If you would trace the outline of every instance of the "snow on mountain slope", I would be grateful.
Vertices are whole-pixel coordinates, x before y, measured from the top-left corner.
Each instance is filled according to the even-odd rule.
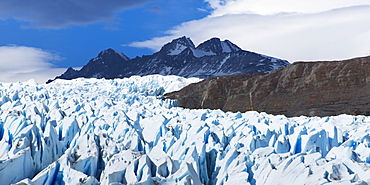
[[[303,117],[289,118],[254,112],[238,113],[223,112],[219,110],[192,110],[175,107],[176,102],[160,99],[163,93],[178,89],[190,83],[197,82],[199,79],[189,79],[173,76],[165,77],[157,75],[142,77],[135,76],[130,78],[112,80],[78,79],[70,81],[57,80],[47,85],[32,82],[5,84],[0,84],[0,176],[1,184],[188,184],[359,184],[367,184],[370,180],[370,117],[344,115],[333,117]]]
[[[228,40],[222,41],[218,38],[213,38],[195,46],[191,39],[184,36],[173,40],[165,45],[157,52],[151,55],[147,55],[130,59],[122,53],[111,49],[101,51],[96,58],[92,59],[84,66],[79,71],[69,67],[66,72],[54,79],[65,79],[69,80],[83,77],[86,78],[99,78],[112,79],[129,77],[134,75],[143,76],[155,74],[168,75],[175,75],[185,77],[207,78],[239,74],[268,73],[275,69],[291,65],[288,61],[259,54],[254,52],[243,50]],[[47,83],[54,81],[50,79]]]

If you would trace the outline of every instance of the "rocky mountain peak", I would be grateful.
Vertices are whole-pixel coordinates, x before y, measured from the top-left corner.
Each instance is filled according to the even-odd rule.
[[[184,36],[173,40],[162,47],[160,51],[151,55],[130,59],[122,53],[111,49],[105,50],[99,53],[97,57],[92,59],[84,66],[79,70],[69,70],[54,79],[72,79],[81,77],[90,78],[104,78],[109,79],[129,77],[133,75],[141,75],[141,76],[153,74],[170,75],[176,75],[186,77],[190,77],[207,78],[228,75],[253,73],[262,72],[268,73],[275,69],[291,64],[285,60],[270,57],[247,51],[242,50],[237,46],[229,41],[222,41],[218,38],[213,38],[195,47],[193,42],[188,38]]]
[[[177,55],[181,53],[183,51],[188,48],[191,49],[195,49],[195,45],[194,44],[191,40],[191,39],[184,36],[176,39],[175,39],[168,43],[164,45],[160,51],[160,53],[164,53],[168,55]]]
[[[196,49],[199,50],[206,52],[217,54],[235,52],[240,50],[242,49],[228,40],[222,41],[218,38],[213,38],[211,39],[206,41],[200,44]]]
[[[73,75],[78,71],[76,70],[71,67],[69,67],[65,73],[65,74],[69,75]]]
[[[114,50],[110,48],[109,49],[101,51],[95,59],[100,58],[104,60],[119,59],[123,59],[125,61],[130,60],[130,58],[126,56],[126,55],[121,52]]]
[[[211,56],[220,54],[225,53],[229,53],[238,51],[242,49],[228,40],[222,41],[218,38],[212,38],[200,44],[199,46],[195,47],[194,43],[192,42],[190,38],[184,36],[179,38],[175,39],[163,46],[159,53],[163,53],[167,55],[178,55],[182,53],[186,50],[189,51],[186,53],[192,55],[197,58],[198,58],[206,56]]]

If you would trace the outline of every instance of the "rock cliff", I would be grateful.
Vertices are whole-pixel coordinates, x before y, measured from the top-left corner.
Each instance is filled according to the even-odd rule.
[[[370,56],[366,57],[358,58],[341,61],[321,62],[297,62],[286,67],[277,69],[268,74],[262,73],[216,77],[207,79],[195,84],[190,85],[177,92],[167,94],[165,98],[177,99],[179,107],[198,108],[221,109],[225,111],[247,111],[252,110],[274,114],[283,114],[289,117],[302,115],[309,116],[329,116],[343,114],[360,115],[370,115]]]

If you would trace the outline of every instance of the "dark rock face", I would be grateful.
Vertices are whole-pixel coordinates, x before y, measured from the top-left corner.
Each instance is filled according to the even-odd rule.
[[[186,77],[194,77],[205,78],[237,74],[244,74],[260,72],[269,72],[275,69],[289,65],[287,61],[243,50],[234,44],[227,40],[223,41],[217,38],[213,38],[203,43],[196,47],[190,39],[186,37],[181,37],[163,46],[160,51],[151,55],[130,59],[120,52],[110,49],[103,51],[80,70],[68,69],[65,73],[55,79],[72,79],[81,77],[90,78],[104,78],[108,79],[128,77],[135,75],[140,75],[140,76],[153,74],[172,75],[176,75]]]
[[[68,68],[67,71],[60,76],[56,77],[56,78],[69,80],[81,77],[90,78],[114,78],[115,74],[117,74],[119,70],[118,71],[117,66],[125,66],[128,64],[129,58],[122,53],[114,50],[112,49],[108,49],[99,53],[99,55],[95,58],[90,60],[86,65],[81,68],[81,70],[76,70],[72,68]]]
[[[357,58],[343,61],[325,62],[300,62],[294,63],[286,67],[275,70],[268,74],[259,73],[255,74],[236,75],[219,77],[207,79],[195,84],[190,85],[177,92],[167,94],[166,97],[172,99],[177,99],[179,106],[190,108],[198,108],[221,109],[225,111],[248,111],[252,110],[274,114],[283,114],[289,117],[302,115],[309,116],[329,116],[342,114],[365,115],[370,115],[370,55],[369,57]]]

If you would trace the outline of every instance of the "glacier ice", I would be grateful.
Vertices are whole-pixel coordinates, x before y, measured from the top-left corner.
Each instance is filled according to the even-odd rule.
[[[370,117],[343,115],[331,117],[298,117],[290,118],[251,111],[243,113],[224,112],[220,110],[193,110],[176,107],[176,102],[162,99],[162,95],[167,92],[178,90],[190,83],[199,82],[194,78],[188,79],[175,76],[150,75],[142,77],[136,76],[117,80],[77,79],[69,81],[57,80],[49,84],[38,84],[33,81],[18,83],[0,83],[0,184],[136,184],[247,184],[366,184],[370,182]]]

